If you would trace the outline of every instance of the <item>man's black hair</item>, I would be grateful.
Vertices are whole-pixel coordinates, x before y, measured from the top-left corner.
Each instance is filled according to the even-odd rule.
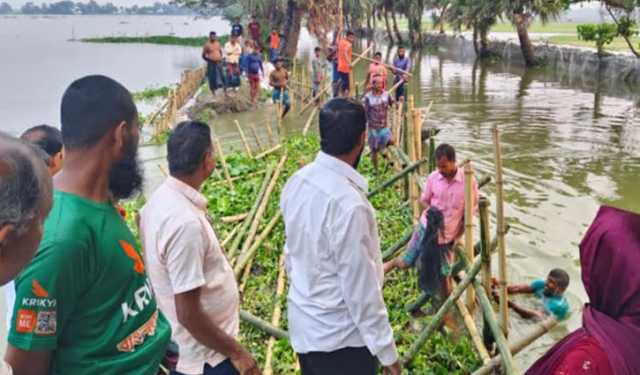
[[[212,37],[218,36],[216,35],[218,34],[214,31],[211,31],[209,34],[210,39]]]
[[[356,35],[352,32],[354,31],[348,31],[346,34],[347,38],[349,36],[353,36]]]
[[[63,96],[61,107],[61,127],[64,146],[67,150],[84,149],[96,145],[110,130],[124,122],[132,127],[137,117],[137,110],[131,94],[124,86],[112,79],[101,75],[91,75],[77,80],[68,87]]]
[[[405,46],[403,45],[399,45],[397,49],[400,50],[401,49],[405,49],[406,50]]]
[[[184,121],[177,125],[170,135],[167,144],[169,169],[172,176],[186,176],[191,174],[196,171],[201,164],[205,155],[211,151],[212,145],[210,127],[205,123],[194,121]]]
[[[445,143],[438,146],[435,151],[435,156],[436,160],[440,160],[440,158],[445,157],[448,161],[455,162],[456,160],[456,152],[454,148],[450,145]]]
[[[570,278],[568,274],[565,270],[557,268],[556,269],[552,269],[549,274],[549,277],[553,278],[561,289],[564,290],[568,287],[570,282]]]
[[[51,126],[43,124],[30,128],[23,133],[20,138],[35,145],[44,151],[48,156],[52,157],[61,152],[63,146],[62,139],[62,134],[60,130]]]
[[[322,49],[319,47],[315,47],[314,51],[317,52],[321,51]]]
[[[362,104],[354,99],[340,98],[336,98],[325,104],[320,113],[319,118],[319,123],[322,151],[333,156],[345,155],[352,151],[359,141],[366,128],[366,117],[365,110]]]
[[[378,52],[375,53],[374,56],[375,57],[379,56],[382,57],[382,53],[378,51]]]

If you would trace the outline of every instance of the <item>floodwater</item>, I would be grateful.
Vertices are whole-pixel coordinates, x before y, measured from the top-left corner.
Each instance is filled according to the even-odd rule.
[[[585,77],[578,71],[526,70],[512,62],[475,63],[471,49],[457,47],[415,56],[417,64],[410,87],[420,108],[434,101],[426,126],[442,129],[436,140],[456,146],[460,159],[470,157],[478,175],[493,174],[493,151],[491,131],[495,124],[501,130],[505,173],[506,215],[511,228],[507,242],[510,281],[520,283],[543,277],[554,267],[566,268],[573,280],[567,293],[574,312],[568,320],[515,358],[525,369],[557,340],[581,325],[580,310],[587,297],[580,281],[578,244],[600,205],[609,204],[640,213],[640,97],[637,88],[593,84],[593,77]],[[58,105],[63,89],[74,79],[88,73],[103,73],[118,79],[134,92],[149,86],[176,82],[182,70],[199,64],[199,50],[191,48],[137,45],[97,45],[68,42],[73,32],[76,38],[89,36],[158,34],[201,35],[212,29],[222,32],[227,28],[219,22],[195,21],[186,17],[85,17],[35,18],[0,19],[0,43],[3,53],[0,62],[0,110],[3,120],[1,128],[15,134],[35,123],[58,123]],[[213,120],[217,134],[227,137],[236,132],[233,122],[263,124],[272,109],[232,116],[225,115]],[[310,111],[303,116],[293,115],[284,122],[288,130],[300,130]],[[512,323],[513,339],[533,328],[515,317]],[[141,156],[162,155],[161,150],[145,147]],[[484,192],[488,197],[495,204],[494,188],[491,184]],[[310,42],[306,37],[301,54],[308,55]],[[149,175],[159,176],[154,160]],[[356,82],[364,77],[362,66],[356,75]],[[389,59],[394,50],[382,50]],[[529,306],[534,304],[519,299]]]

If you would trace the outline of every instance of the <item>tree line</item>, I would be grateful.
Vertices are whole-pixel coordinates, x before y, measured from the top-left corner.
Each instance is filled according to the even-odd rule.
[[[0,14],[23,14],[32,15],[36,14],[51,15],[114,15],[118,14],[137,15],[190,15],[195,13],[192,10],[184,6],[171,3],[163,3],[157,2],[152,5],[146,6],[140,6],[136,5],[125,7],[119,7],[110,2],[102,4],[99,4],[93,0],[86,2],[77,2],[66,0],[48,3],[43,3],[39,5],[33,2],[27,2],[23,6],[14,9],[8,2],[0,2]]]
[[[301,28],[304,22],[311,33],[317,37],[323,45],[329,42],[328,38],[334,31],[348,29],[365,32],[380,29],[385,30],[388,38],[393,44],[408,44],[417,49],[424,44],[423,33],[424,15],[430,13],[437,32],[444,32],[447,25],[454,30],[471,30],[477,56],[482,57],[491,56],[488,38],[491,28],[499,22],[510,22],[516,31],[525,62],[530,66],[537,65],[540,61],[536,58],[533,44],[529,36],[529,28],[535,19],[546,22],[559,16],[573,4],[588,2],[590,0],[174,0],[175,3],[189,7],[202,15],[221,14],[230,21],[240,16],[255,15],[265,29],[276,29],[281,31],[284,37],[284,54],[289,57],[294,56]],[[640,7],[640,0],[599,0],[617,18],[626,36],[632,36],[638,31],[630,15],[635,9]],[[402,33],[399,26],[399,18],[407,20],[409,33]]]

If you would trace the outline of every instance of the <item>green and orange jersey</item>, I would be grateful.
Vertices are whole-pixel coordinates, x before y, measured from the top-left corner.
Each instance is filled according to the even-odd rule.
[[[34,259],[16,280],[16,298],[9,341],[12,346],[28,351],[52,351],[51,374],[122,374],[147,375],[156,374],[170,338],[170,325],[159,311],[145,271],[145,266],[135,240],[122,217],[113,205],[94,202],[69,193],[55,191],[53,208],[45,223],[43,239]]]

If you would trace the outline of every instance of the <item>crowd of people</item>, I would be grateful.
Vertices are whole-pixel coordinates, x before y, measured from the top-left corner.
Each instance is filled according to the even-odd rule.
[[[8,346],[4,361],[0,361],[0,374],[126,374],[155,375],[163,364],[175,375],[253,375],[262,373],[255,358],[239,341],[239,294],[236,279],[214,229],[201,188],[217,167],[210,126],[196,121],[181,122],[171,131],[167,144],[168,176],[150,196],[140,213],[138,242],[116,205],[140,192],[144,178],[137,154],[140,134],[137,109],[129,90],[109,77],[92,75],[74,81],[63,94],[60,110],[61,130],[43,124],[26,131],[19,140],[0,131],[0,283],[10,295]],[[385,273],[416,266],[419,287],[435,306],[449,297],[455,277],[453,250],[464,233],[464,174],[457,164],[455,147],[441,143],[435,151],[437,170],[428,175],[419,201],[424,209],[405,253],[383,265],[375,210],[366,197],[368,182],[357,170],[368,142],[374,160],[392,141],[386,122],[387,109],[404,98],[404,84],[399,85],[394,97],[385,90],[388,72],[378,53],[368,70],[370,89],[362,101],[346,97],[333,98],[321,107],[319,118],[321,148],[314,161],[293,174],[282,190],[280,206],[285,226],[285,262],[289,283],[287,306],[290,343],[297,355],[302,375],[374,375],[380,370],[391,375],[403,372],[382,291]],[[640,256],[640,215],[603,206],[580,245],[582,279],[590,299],[583,312],[584,326],[563,340],[529,370],[527,374],[600,374],[631,375],[640,370],[640,358],[635,354],[640,341],[640,277],[636,269]],[[509,293],[529,293],[541,299],[536,309],[524,308],[512,302],[510,306],[526,319],[566,319],[571,310],[564,294],[570,282],[567,272],[554,268],[547,277],[525,285],[509,286]],[[209,66],[209,83],[228,88],[223,72],[240,70],[243,26],[234,23],[231,40],[222,50],[214,32],[202,53]],[[339,96],[348,96],[353,33],[337,43],[334,61],[316,48],[311,68],[315,92],[319,92],[329,62],[336,66]],[[271,51],[276,67],[270,77],[274,102],[287,102],[288,73],[276,51]],[[407,82],[411,62],[401,47],[391,69],[395,83]],[[252,46],[259,50],[260,25],[253,20],[249,27]],[[478,204],[478,185],[474,179],[472,200]],[[426,315],[419,303],[411,315]],[[272,34],[270,49],[278,50]],[[258,55],[249,64],[260,62]]]

